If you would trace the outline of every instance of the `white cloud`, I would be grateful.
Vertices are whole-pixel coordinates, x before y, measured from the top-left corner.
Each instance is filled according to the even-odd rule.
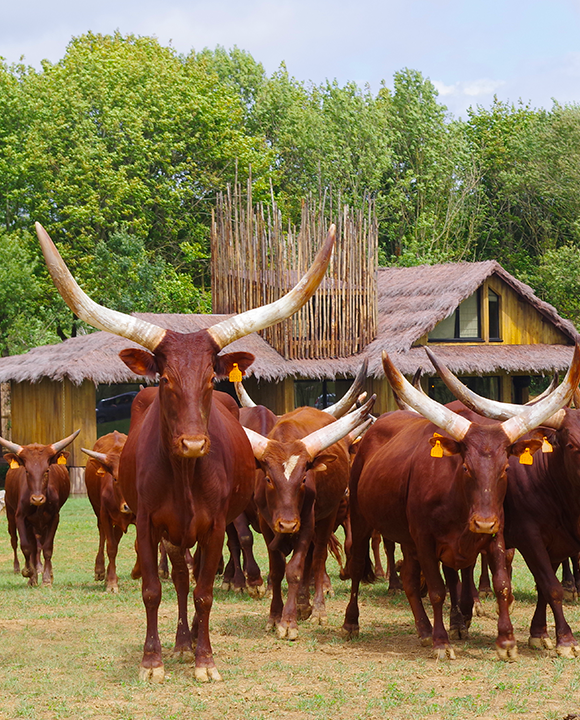
[[[434,81],[432,82],[441,97],[450,96],[458,97],[463,96],[474,97],[489,96],[495,93],[500,88],[506,84],[504,80],[494,80],[483,78],[478,80],[468,81],[459,81],[451,85],[446,85],[440,81]]]

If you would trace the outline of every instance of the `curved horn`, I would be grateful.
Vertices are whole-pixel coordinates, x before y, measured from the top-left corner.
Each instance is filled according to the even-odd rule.
[[[107,462],[107,454],[94,451],[89,449],[81,448],[81,451],[90,457],[104,464],[108,463]]]
[[[72,443],[79,434],[81,429],[79,429],[73,433],[69,436],[57,442],[52,444],[52,448],[54,453],[55,454],[63,450],[67,446]]]
[[[81,289],[71,274],[46,230],[37,221],[35,225],[37,234],[48,269],[55,285],[66,303],[75,315],[94,327],[124,337],[137,343],[153,352],[165,335],[166,330],[158,326],[138,319],[124,313],[109,309],[94,302]]]
[[[410,384],[392,363],[387,353],[383,350],[382,359],[384,371],[395,393],[399,395],[405,402],[433,423],[447,432],[455,441],[461,441],[465,436],[471,425],[470,421],[450,410],[418,390]]]
[[[375,422],[375,418],[371,417],[352,431],[346,437],[348,444],[351,445],[356,441],[361,439],[366,432],[369,427]]]
[[[316,256],[311,267],[294,288],[281,298],[267,305],[243,312],[208,328],[207,331],[221,349],[238,339],[286,319],[295,313],[307,302],[317,289],[325,273],[330,260],[335,240],[336,228],[334,224],[330,227],[326,240]]]
[[[321,452],[343,438],[361,425],[365,423],[377,396],[373,395],[362,407],[325,426],[303,438],[301,441],[309,455],[312,460]]]
[[[354,380],[346,394],[336,403],[324,409],[323,412],[329,414],[338,419],[348,412],[357,401],[358,396],[362,393],[368,369],[368,359],[364,358],[360,368]]]
[[[241,381],[235,381],[234,385],[238,399],[242,407],[257,407],[256,403],[252,400],[246,390]]]
[[[15,454],[19,454],[22,450],[22,446],[12,442],[4,439],[5,438],[0,437],[0,445],[6,448],[10,452]]]
[[[254,431],[248,428],[243,427],[244,430],[252,447],[253,453],[256,459],[261,460],[264,454],[268,444],[269,440],[261,434]]]

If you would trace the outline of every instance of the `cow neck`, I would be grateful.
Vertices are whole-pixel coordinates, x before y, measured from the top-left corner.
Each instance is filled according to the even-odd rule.
[[[559,430],[556,431],[557,442],[554,447],[553,452],[543,456],[544,466],[556,494],[560,497],[562,512],[573,519],[574,525],[580,525],[580,411],[566,408],[564,420]],[[566,447],[568,442],[572,443],[578,450]],[[580,526],[576,531],[580,538]]]

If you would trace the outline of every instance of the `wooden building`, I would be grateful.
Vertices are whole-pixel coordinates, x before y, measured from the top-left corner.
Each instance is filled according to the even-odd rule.
[[[552,306],[538,299],[529,287],[515,279],[494,261],[400,268],[379,268],[377,274],[377,336],[358,353],[336,358],[285,358],[257,333],[236,341],[227,350],[247,350],[257,357],[244,383],[253,399],[280,414],[299,404],[329,403],[342,394],[365,358],[369,360],[368,390],[377,393],[376,411],[380,413],[396,407],[382,370],[381,355],[383,349],[392,354],[395,364],[409,377],[419,368],[425,377],[425,387],[436,397],[441,391],[423,347],[428,344],[454,372],[471,382],[476,391],[503,401],[526,402],[529,387],[535,377],[565,371],[571,361],[574,342],[580,337],[571,322],[561,318]],[[136,377],[118,358],[119,351],[133,344],[125,339],[105,332],[95,332],[54,345],[36,348],[25,354],[0,359],[0,383],[9,383],[11,390],[11,437],[16,443],[53,442],[80,428],[81,435],[71,448],[72,475],[77,493],[82,489],[82,470],[86,460],[79,447],[92,447],[99,432],[95,410],[99,397],[115,396],[137,388],[146,379]],[[174,315],[138,314],[142,318],[180,332],[191,332],[218,322],[224,315]]]

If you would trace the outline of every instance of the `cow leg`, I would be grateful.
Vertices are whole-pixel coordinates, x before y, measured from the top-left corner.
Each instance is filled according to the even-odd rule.
[[[137,539],[135,539],[134,547],[136,556],[134,567],[132,568],[131,575],[131,579],[138,579],[142,577],[140,561],[139,555],[139,551]]]
[[[540,537],[534,542],[528,543],[525,548],[519,548],[535,580],[538,591],[538,601],[530,629],[530,636],[529,643],[530,647],[550,647],[547,633],[544,602],[548,602],[552,610],[554,617],[556,632],[556,649],[558,654],[564,657],[575,657],[580,654],[577,644],[570,627],[564,616],[562,603],[563,599],[563,589],[555,574],[555,567],[550,561],[548,553]]]
[[[492,575],[493,588],[498,606],[498,636],[496,640],[496,650],[500,659],[507,661],[515,661],[517,657],[517,647],[513,632],[509,611],[513,601],[510,576],[507,567],[503,533],[498,533],[490,543],[487,553],[488,560]]]
[[[104,556],[105,542],[106,540],[101,518],[97,517],[97,526],[99,534],[99,544],[97,554],[95,559],[94,574],[95,581],[100,581],[104,580],[106,575],[105,570]]]
[[[15,516],[13,512],[7,508],[8,529],[14,558],[13,561],[13,572],[16,574],[20,574],[20,565],[17,552],[18,548],[18,539]]]
[[[433,631],[431,623],[425,611],[421,597],[421,568],[416,556],[415,549],[411,546],[402,544],[401,546],[404,557],[401,572],[402,584],[413,614],[416,628],[420,641],[421,645],[426,646],[432,645],[433,639]]]
[[[38,582],[37,574],[38,543],[32,527],[26,521],[24,517],[17,517],[16,520],[17,529],[20,540],[21,550],[25,559],[25,565],[22,571],[22,575],[28,578],[28,586],[36,586]]]
[[[209,537],[204,538],[203,545],[197,544],[200,552],[200,563],[196,586],[194,590],[195,615],[193,624],[194,636],[198,638],[195,652],[195,677],[198,681],[205,682],[212,680],[218,681],[222,679],[215,665],[211,645],[209,633],[209,617],[213,599],[213,587],[215,577],[222,555],[225,533],[225,524],[219,525],[217,519]]]
[[[237,528],[235,523],[230,523],[226,526],[227,544],[230,555],[230,559],[224,573],[224,578],[222,584],[222,589],[229,590],[233,589],[236,593],[242,593],[246,587],[246,580],[242,569],[241,558],[241,546]]]
[[[162,658],[161,645],[158,632],[158,610],[161,599],[162,590],[158,572],[158,539],[155,535],[148,516],[138,515],[136,523],[139,560],[142,580],[142,596],[145,607],[147,625],[143,656],[139,671],[139,679],[143,681],[162,682],[164,678],[164,670]]]
[[[427,585],[429,597],[433,610],[433,655],[438,659],[455,659],[455,654],[450,642],[443,620],[443,606],[446,595],[445,584],[441,576],[433,542],[431,538],[424,538],[421,546],[417,546],[417,556]]]
[[[166,547],[162,540],[159,544],[159,555],[158,574],[161,579],[168,579],[169,577],[168,557]]]
[[[369,543],[372,533],[372,529],[366,523],[363,518],[353,512],[352,519],[352,533],[349,543],[348,552],[345,539],[345,550],[347,558],[346,573],[351,579],[351,588],[350,599],[345,612],[345,618],[342,628],[343,633],[347,639],[359,636],[359,614],[358,599],[360,584],[363,579],[369,579],[373,577],[372,565],[369,553]]]
[[[314,532],[314,511],[311,507],[308,512],[304,513],[298,537],[294,541],[294,550],[291,558],[286,564],[286,577],[288,588],[287,596],[282,613],[282,617],[277,626],[278,637],[293,640],[298,637],[298,627],[297,622],[299,608],[301,620],[310,616],[311,609],[309,599],[309,592],[311,561],[307,561]]]
[[[392,593],[403,590],[403,586],[396,569],[395,554],[395,542],[388,540],[387,538],[383,538],[383,543],[387,561],[388,591]]]
[[[193,658],[193,652],[192,639],[188,621],[189,570],[182,550],[165,539],[163,539],[161,544],[166,550],[166,554],[171,560],[172,568],[171,577],[176,590],[178,602],[178,619],[175,643],[173,651],[174,655],[178,655],[183,658],[186,657]]]
[[[473,591],[475,587],[474,578],[474,564],[461,571],[462,582],[461,585],[460,604],[459,605],[463,620],[467,629],[470,627],[473,615],[474,601],[474,593]]]
[[[43,586],[52,587],[53,579],[52,559],[54,540],[59,521],[59,513],[56,513],[51,522],[50,526],[44,534],[44,538],[40,538],[40,543],[44,560],[44,568],[42,574],[42,578]]]
[[[489,568],[487,555],[485,552],[481,554],[481,571],[478,589],[480,598],[488,598],[493,596],[493,594],[489,574]]]
[[[352,551],[352,526],[350,512],[349,512],[342,523],[345,535],[344,545],[345,559],[345,563],[344,570],[341,569],[339,576],[341,580],[345,580],[349,579],[348,561]]]
[[[565,601],[575,601],[578,596],[575,579],[570,565],[570,558],[566,558],[562,563],[562,577],[563,597]]]
[[[285,558],[283,554],[274,544],[275,535],[265,521],[261,520],[260,525],[268,551],[269,571],[268,585],[271,592],[271,599],[269,617],[267,622],[266,629],[269,630],[276,628],[281,620],[284,603],[283,602],[281,586],[285,571]]]
[[[449,636],[451,640],[459,640],[468,638],[468,628],[464,620],[459,604],[460,587],[459,574],[455,569],[443,565],[443,571],[449,592],[450,600],[450,617]]]
[[[306,620],[311,617],[312,611],[312,606],[310,602],[310,588],[313,583],[313,576],[312,567],[314,543],[312,541],[308,550],[305,555],[303,568],[301,572],[296,599],[297,615],[297,620]]]
[[[313,552],[312,567],[315,580],[312,613],[310,618],[311,622],[326,625],[328,620],[325,605],[325,594],[326,562],[328,545],[335,523],[335,513],[328,518],[320,521],[315,525],[315,535]]]
[[[259,567],[253,553],[253,535],[245,513],[242,513],[234,522],[243,555],[244,563],[244,570],[247,582],[247,589],[248,593],[252,598],[257,599],[264,597],[265,593],[265,588]]]
[[[380,553],[381,537],[380,533],[378,531],[374,530],[371,537],[371,549],[373,557],[374,572],[377,579],[385,579],[385,573],[381,563]]]
[[[107,548],[108,564],[106,578],[106,590],[114,594],[118,593],[118,577],[116,571],[116,559],[119,543],[123,534],[121,528],[115,526],[109,521],[107,528]]]
[[[577,554],[570,557],[576,588],[578,594],[576,595],[580,594],[580,564],[579,555]]]

